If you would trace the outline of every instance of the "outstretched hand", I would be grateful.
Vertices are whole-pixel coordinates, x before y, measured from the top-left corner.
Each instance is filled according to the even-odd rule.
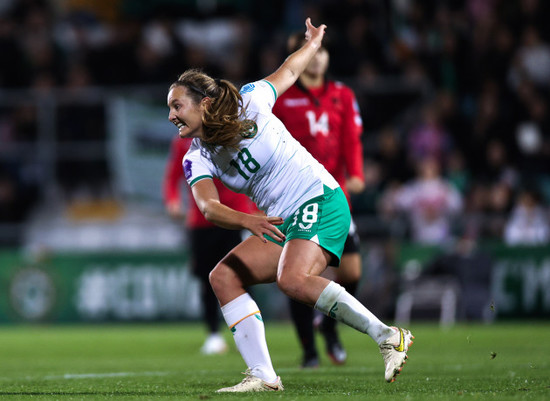
[[[305,21],[306,27],[306,31],[305,35],[306,43],[288,57],[278,69],[264,79],[272,84],[278,96],[281,96],[288,88],[294,84],[300,75],[305,69],[318,50],[322,45],[322,41],[325,33],[326,25],[323,24],[318,27],[313,26],[309,17]]]
[[[318,47],[321,47],[322,40],[325,33],[326,25],[322,23],[319,27],[315,27],[311,22],[311,18],[309,16],[305,22],[306,28],[305,39]]]

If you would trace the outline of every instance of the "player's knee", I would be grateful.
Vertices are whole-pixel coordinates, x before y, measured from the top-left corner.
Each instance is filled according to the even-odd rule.
[[[303,288],[304,282],[304,278],[299,275],[293,274],[288,273],[283,271],[277,277],[277,284],[280,290],[288,296],[294,299],[300,300],[300,289]]]
[[[225,281],[226,283],[227,271],[226,273],[227,266],[221,263],[217,263],[219,264],[209,273],[209,281],[212,288],[215,293],[218,293],[219,290],[223,288]]]

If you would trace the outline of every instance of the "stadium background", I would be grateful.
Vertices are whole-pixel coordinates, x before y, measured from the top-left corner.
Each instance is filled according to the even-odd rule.
[[[362,1],[255,1],[5,0],[0,3],[0,307],[0,322],[27,321],[182,320],[197,319],[200,309],[196,284],[188,272],[185,231],[165,214],[161,200],[161,180],[170,141],[177,131],[167,120],[166,89],[180,71],[198,65],[214,75],[242,83],[265,76],[284,60],[286,35],[302,28],[305,15],[328,25],[328,43],[331,53],[331,75],[351,85],[359,99],[365,130],[363,135],[367,189],[351,201],[362,238],[364,273],[358,298],[384,319],[405,318],[413,300],[414,317],[453,321],[454,309],[458,319],[487,320],[524,317],[550,318],[550,237],[548,233],[550,193],[550,118],[548,112],[550,80],[550,28],[543,17],[548,15],[548,2],[534,0]],[[449,233],[427,242],[416,239],[411,215],[386,208],[390,192],[411,182],[416,176],[415,163],[428,155],[440,161],[443,176],[459,190],[463,206],[458,214],[442,214],[451,226]],[[286,319],[286,312],[276,307],[281,296],[273,286],[263,286],[255,291],[266,317]],[[515,214],[525,217],[513,240],[505,236]],[[536,205],[525,212],[524,193],[532,194]],[[454,267],[436,276],[422,273]],[[481,300],[464,294],[481,294]],[[530,238],[534,229],[543,234]]]

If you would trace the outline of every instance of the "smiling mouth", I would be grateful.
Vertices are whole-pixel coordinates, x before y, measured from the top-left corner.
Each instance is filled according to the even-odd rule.
[[[184,123],[178,120],[179,121],[175,122],[174,123],[178,129],[179,135],[181,138],[185,137],[185,135],[183,132],[183,131],[187,126],[188,128],[187,124]]]

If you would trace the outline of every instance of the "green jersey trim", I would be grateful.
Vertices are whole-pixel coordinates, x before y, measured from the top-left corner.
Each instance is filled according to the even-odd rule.
[[[275,99],[275,101],[276,101],[278,97],[277,92],[273,85],[269,81],[265,80],[262,81],[266,82],[270,86],[273,91]]]
[[[192,180],[189,185],[192,186],[197,182],[203,179],[207,179],[208,178],[212,179],[213,177],[209,175],[201,175]]]

